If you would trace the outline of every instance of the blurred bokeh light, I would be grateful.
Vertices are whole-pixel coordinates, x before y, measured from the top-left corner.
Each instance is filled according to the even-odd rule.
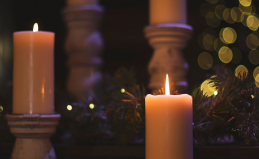
[[[255,68],[253,74],[253,76],[257,82],[259,82],[258,78],[257,80],[259,73],[259,66]]]
[[[258,37],[257,36],[253,34],[249,34],[246,39],[246,43],[248,47],[248,48],[252,49],[256,49],[258,47],[259,43]]]
[[[206,22],[210,27],[214,27],[214,28],[219,26],[220,22],[220,20],[216,15],[214,12],[208,12],[206,15]]]
[[[244,72],[248,73],[248,69],[243,65],[239,65],[235,70],[235,75],[237,78],[239,74],[243,75]]]
[[[259,25],[259,21],[257,17],[254,15],[249,15],[247,18],[246,23],[248,28],[254,31],[256,31],[257,30]]]
[[[259,51],[257,50],[251,50],[249,53],[248,58],[249,56],[249,60],[252,64],[257,65],[259,62]]]
[[[251,5],[252,0],[239,0],[239,3],[244,6],[247,7]]]
[[[233,56],[233,54],[230,48],[229,48],[225,46],[224,46],[219,50],[218,55],[220,60],[224,63],[228,63],[232,60]]]
[[[230,8],[226,8],[223,13],[223,19],[228,23],[233,24],[235,21],[232,19],[231,14],[231,9]]]
[[[235,7],[231,9],[231,17],[234,21],[239,22],[241,22],[244,18],[244,14],[242,14],[242,13],[238,7]]]
[[[224,5],[217,5],[215,8],[215,13],[218,18],[222,20],[224,20],[223,13],[226,8]]]
[[[221,29],[220,33],[220,37],[221,41],[227,44],[230,44],[235,42],[237,37],[236,31],[232,28],[231,27],[228,27]]]
[[[208,53],[206,52],[204,52],[200,54],[198,58],[198,63],[201,68],[206,70],[210,68],[211,68],[211,67],[213,64],[213,60],[212,56]]]
[[[209,3],[214,4],[218,2],[218,0],[205,0]]]
[[[200,88],[204,95],[207,94],[205,95],[210,96],[214,95],[214,92],[217,91],[215,87],[212,86],[215,84],[211,83],[210,84],[211,80],[209,79],[206,80],[202,83]]]
[[[251,5],[247,7],[244,6],[240,4],[239,7],[240,11],[244,14],[247,15],[254,14],[256,11],[255,7],[252,5]]]
[[[214,36],[210,34],[206,34],[203,38],[203,46],[206,50],[213,51],[214,49],[214,45],[215,37]]]

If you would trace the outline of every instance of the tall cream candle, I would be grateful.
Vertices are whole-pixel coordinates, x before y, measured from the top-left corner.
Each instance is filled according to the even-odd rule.
[[[186,6],[187,8],[186,1],[187,0],[150,0],[150,24],[170,23],[182,23],[186,24],[187,23]]]
[[[192,97],[186,94],[178,95],[170,95],[169,86],[166,91],[168,95],[147,95],[145,100],[146,104],[146,109],[145,107],[146,115],[146,159],[193,159],[193,149],[192,126]]]
[[[54,38],[55,34],[52,32],[37,31],[35,30],[33,31],[25,31],[15,32],[13,35],[14,54],[13,83],[13,114],[49,114],[54,113],[54,54]]]

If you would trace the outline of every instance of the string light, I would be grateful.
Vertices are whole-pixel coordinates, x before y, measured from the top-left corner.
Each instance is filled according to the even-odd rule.
[[[67,105],[67,110],[71,111],[72,110],[72,106],[71,105]]]
[[[125,89],[123,87],[121,90],[121,93],[125,93]]]
[[[92,103],[90,103],[89,106],[90,109],[94,109],[95,105]]]

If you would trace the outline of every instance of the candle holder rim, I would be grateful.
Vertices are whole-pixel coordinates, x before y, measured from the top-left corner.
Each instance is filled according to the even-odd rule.
[[[55,34],[54,32],[48,31],[42,31],[40,30],[36,32],[34,32],[31,30],[26,30],[24,31],[16,31],[13,33],[14,35],[17,34],[32,33],[33,34],[38,33],[42,33]]]
[[[167,28],[165,27],[172,28],[178,28],[187,29],[193,31],[193,27],[191,25],[180,23],[162,23],[158,24],[153,24],[146,27],[145,29],[152,28]]]
[[[92,10],[102,12],[105,10],[104,7],[98,4],[85,4],[81,5],[78,5],[68,6],[65,8],[64,8],[62,12],[65,13],[72,11],[85,10]]]
[[[37,118],[54,118],[58,119],[62,116],[60,114],[56,113],[54,114],[6,114],[6,119],[20,118],[24,119]]]

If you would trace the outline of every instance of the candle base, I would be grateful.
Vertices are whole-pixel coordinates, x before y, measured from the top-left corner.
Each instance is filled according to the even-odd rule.
[[[188,68],[188,64],[185,61],[182,54],[182,49],[187,45],[187,41],[190,39],[192,31],[192,27],[188,25],[184,24],[174,23],[162,23],[164,24],[151,25],[146,27],[144,31],[145,35],[153,49],[154,49],[154,53],[150,62],[148,66],[148,70],[151,77],[149,85],[150,88],[153,89],[164,86],[165,78],[165,74],[169,73],[169,77],[175,85],[177,90],[181,93],[184,93],[186,88],[187,88],[188,84],[186,80],[186,73]]]
[[[22,158],[31,159],[56,159],[56,156],[50,138],[56,131],[56,127],[60,118],[60,114],[47,114],[49,115],[32,114],[12,115],[8,114],[6,117],[11,132],[16,138],[16,139],[12,154],[11,159],[24,159]]]

